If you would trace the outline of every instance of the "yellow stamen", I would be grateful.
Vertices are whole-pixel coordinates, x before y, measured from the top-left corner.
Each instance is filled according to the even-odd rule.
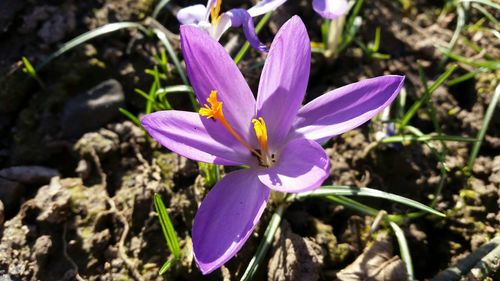
[[[223,103],[217,100],[217,91],[213,90],[212,90],[208,98],[207,97],[207,102],[211,105],[205,104],[204,107],[199,110],[199,114],[208,118],[213,118],[217,120],[221,119],[225,119],[224,118],[222,111],[222,105]]]
[[[264,167],[268,167],[272,166],[275,161],[274,158],[274,154],[272,155],[269,154],[268,141],[267,127],[263,118],[259,117],[258,119],[252,119],[252,123],[254,124],[254,129],[260,148],[261,155],[259,158],[259,164]]]
[[[210,105],[204,103],[204,107],[199,110],[200,115],[208,118],[212,118],[220,122],[237,140],[251,151],[255,155],[260,158],[262,156],[246,142],[242,139],[230,125],[225,118],[223,114],[222,107],[223,103],[217,99],[217,91],[212,90],[209,97],[208,96],[207,101]]]
[[[268,141],[267,128],[263,118],[259,117],[258,119],[252,119],[252,123],[254,124],[254,128],[256,135],[258,141],[261,149],[264,155],[268,155]]]
[[[216,0],[216,1],[213,5],[210,11],[212,24],[217,25],[220,19],[220,13],[222,0]]]

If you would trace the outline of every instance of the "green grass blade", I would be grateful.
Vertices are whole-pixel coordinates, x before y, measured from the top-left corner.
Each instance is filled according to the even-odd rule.
[[[24,56],[22,56],[22,61],[24,65],[24,67],[23,71],[29,75],[33,77],[35,77],[37,76],[36,71],[28,59]]]
[[[427,80],[425,74],[422,67],[418,64],[418,69],[419,75],[421,82],[424,86],[425,96],[427,97],[424,101],[427,106],[426,108],[428,112],[435,130],[439,137],[443,135],[441,127],[438,120],[437,113],[431,98],[431,94],[442,84],[443,84],[446,79],[440,80],[443,76],[439,77],[437,81],[429,89]],[[444,141],[440,140],[443,149],[440,152],[443,156],[447,149],[447,145]],[[438,85],[435,87],[433,86]]]
[[[430,94],[431,94],[441,86],[457,68],[457,65],[452,65],[446,72],[439,76],[437,80],[430,86],[428,90]]]
[[[400,250],[401,257],[406,267],[408,275],[408,280],[414,280],[414,273],[411,255],[409,249],[403,230],[395,223],[391,221],[389,223],[392,228],[397,239]]]
[[[147,114],[151,113],[153,110],[153,106],[156,105],[156,92],[159,87],[161,87],[159,83],[160,83],[160,80],[157,66],[155,66],[153,70],[153,74],[154,81],[151,86],[148,95],[148,99],[147,97],[146,102],[145,113]]]
[[[401,119],[404,114],[404,112],[406,104],[407,92],[405,87],[403,86],[401,89],[400,93],[397,98],[396,111],[396,117],[399,121]]]
[[[422,96],[421,98],[414,102],[410,108],[402,118],[400,122],[400,127],[403,128],[408,124],[411,119],[425,102],[429,99],[432,94],[437,88],[443,84],[454,71],[457,67],[457,65],[453,65],[453,66],[449,68],[446,72],[439,76],[437,80],[428,88]]]
[[[482,68],[486,68],[492,70],[496,70],[500,69],[500,61],[498,60],[479,60],[467,58],[451,52],[447,55],[458,62],[473,66],[474,67]],[[445,53],[447,51],[443,48],[438,46],[437,47],[440,51]]]
[[[471,6],[476,9],[480,12],[489,20],[495,25],[499,25],[500,24],[498,20],[489,12],[482,6],[476,3],[473,3]]]
[[[152,100],[148,93],[146,93],[143,91],[139,89],[134,89],[134,92],[140,95],[146,99],[147,100],[152,102],[153,104],[154,102],[154,100]],[[145,111],[147,112],[145,113],[151,113],[149,112]]]
[[[326,196],[325,199],[340,204],[349,208],[357,211],[366,215],[372,216],[376,216],[378,214],[379,210],[376,209],[365,205],[347,197],[339,195],[329,195],[331,196]]]
[[[110,23],[90,31],[86,32],[67,42],[63,44],[61,48],[55,52],[50,55],[39,64],[37,65],[36,70],[39,71],[46,65],[53,60],[68,51],[90,40],[100,36],[120,30],[124,29],[135,28],[139,29],[145,33],[149,32],[140,23],[130,22],[121,22],[117,23]]]
[[[372,51],[375,53],[377,53],[379,49],[380,45],[381,32],[381,28],[378,26],[377,26],[375,34],[375,38],[372,47]]]
[[[464,137],[460,136],[442,135],[424,135],[420,136],[410,135],[395,135],[397,136],[392,136],[384,138],[385,139],[380,140],[380,143],[390,143],[399,142],[416,141],[420,142],[435,141],[444,141],[467,142],[476,142],[477,140],[476,138]]]
[[[468,167],[471,171],[479,151],[480,147],[485,136],[486,132],[499,100],[500,96],[500,84],[498,84],[495,90],[495,92],[485,114],[483,122],[477,136],[477,142],[473,146],[469,158]]]
[[[161,0],[155,7],[154,12],[153,10],[152,17],[155,18],[156,18],[160,12],[163,8],[164,7],[171,1],[169,0]]]
[[[178,72],[181,79],[185,85],[190,85],[186,75],[176,54],[172,46],[165,33],[161,30],[162,26],[157,22],[153,18],[150,22],[155,26],[159,27],[153,27],[153,31],[165,47],[169,56],[174,64]],[[189,93],[189,97],[194,110],[198,111],[199,107],[198,103],[193,93]]]
[[[496,4],[491,1],[487,0],[461,0],[459,1],[463,3],[468,2],[473,2],[482,4],[487,5],[495,9],[500,10],[500,5]]]
[[[451,39],[446,49],[444,49],[444,55],[440,63],[440,68],[444,66],[459,39],[460,33],[462,31],[465,24],[466,18],[466,9],[459,3],[457,3],[456,8],[457,17],[457,21],[455,29]]]
[[[180,92],[193,93],[194,95],[194,92],[191,86],[185,85],[173,85],[175,86],[170,86],[162,88],[157,89],[156,94],[157,95],[161,97],[168,94],[175,93],[182,93]]]
[[[243,58],[249,49],[250,48],[250,44],[247,40],[237,54],[234,59],[235,64],[238,64]],[[269,21],[272,14],[272,12],[268,12],[270,13],[265,14],[263,18],[259,21],[255,29],[257,35],[265,25]]]
[[[449,80],[447,83],[448,86],[453,86],[458,84],[475,77],[477,74],[486,71],[483,69],[476,69],[476,70],[469,72],[456,78]]]
[[[26,57],[22,56],[22,61],[24,65],[24,67],[22,70],[23,72],[27,74],[35,80],[36,80],[39,85],[42,89],[45,89],[45,85],[44,84],[38,75],[37,72],[31,63]]]
[[[374,208],[361,203],[348,197],[343,196],[339,195],[332,195],[321,198],[341,205],[363,214],[376,217],[381,211]],[[410,218],[406,215],[390,215],[390,214],[386,216],[387,220],[397,223],[401,223],[405,219]]]
[[[167,52],[175,66],[179,74],[181,79],[185,85],[189,85],[189,82],[178,58],[173,48],[173,47],[165,34],[165,33],[158,28],[153,28],[153,31],[157,37],[162,43],[165,47],[167,51]]]
[[[154,69],[155,73],[154,78],[155,83],[155,87],[150,94],[154,97],[154,99],[156,102],[155,106],[163,108],[166,110],[170,110],[173,108],[172,107],[169,102],[165,97],[164,95],[159,96],[158,93],[158,89],[162,87],[161,82],[160,72],[159,72],[157,67],[155,65]]]
[[[157,62],[161,67],[162,68],[167,80],[169,79],[170,69],[169,65],[168,64],[167,56],[165,52],[165,50],[161,50],[161,56]]]
[[[119,110],[119,111],[129,119],[137,126],[142,128],[142,126],[139,119],[134,115],[125,109],[120,107]]]
[[[172,258],[171,258],[167,260],[160,269],[159,272],[160,275],[162,275],[166,273],[171,267],[173,265],[174,265],[177,260],[178,259]]]
[[[379,198],[388,200],[412,207],[438,216],[445,217],[444,214],[414,200],[390,193],[378,190],[365,187],[357,188],[359,187],[341,186],[324,186],[320,188],[310,192],[301,193],[297,194],[297,199],[302,199],[312,197],[321,197],[334,195],[351,196],[363,196]]]
[[[205,181],[205,185],[208,187],[212,187],[220,180],[220,176],[219,165],[208,163],[198,162],[198,165],[199,169],[203,174]]]
[[[247,281],[252,280],[259,267],[266,255],[272,243],[275,234],[281,222],[283,214],[286,208],[286,204],[280,204],[277,209],[273,215],[267,227],[254,256],[253,256],[241,278],[240,281]]]
[[[363,2],[363,0],[357,0],[349,16],[345,25],[344,32],[342,39],[339,45],[337,53],[341,53],[344,49],[348,47],[351,42],[352,42],[357,31],[359,27],[359,26],[356,25],[356,19],[361,9]]]
[[[154,194],[154,204],[156,211],[158,214],[163,233],[166,239],[167,244],[170,250],[176,259],[179,259],[181,256],[181,252],[176,232],[163,202],[159,194]]]

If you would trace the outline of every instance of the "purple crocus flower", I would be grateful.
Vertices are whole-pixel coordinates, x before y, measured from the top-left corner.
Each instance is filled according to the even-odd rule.
[[[232,9],[226,12],[220,14],[222,0],[208,0],[206,5],[199,4],[190,6],[180,9],[177,15],[177,19],[183,24],[194,25],[206,31],[212,37],[217,40],[231,27],[242,27],[245,35],[252,47],[261,51],[267,51],[266,46],[260,42],[256,34],[252,18],[270,12],[283,4],[287,0],[267,0],[261,1],[254,6],[247,10],[243,9]]]
[[[347,0],[313,0],[312,2],[313,8],[318,14],[324,18],[335,19],[343,15],[348,11],[349,5]],[[277,8],[286,2],[286,0],[262,0],[253,7],[248,10],[249,14],[253,17],[269,12]]]
[[[252,47],[260,51],[267,51],[266,46],[260,42],[254,28],[254,23],[252,18],[259,16],[274,10],[286,2],[288,0],[263,0],[247,10],[243,9],[232,9],[224,13],[220,13],[222,0],[208,0],[206,5],[199,4],[186,7],[179,10],[177,14],[177,19],[183,24],[196,26],[206,31],[212,37],[218,41],[223,34],[231,27],[242,27],[246,38]],[[313,9],[324,18],[335,19],[343,15],[347,12],[349,6],[347,0],[313,0]]]
[[[271,45],[268,57],[263,69],[256,99],[234,62],[221,45],[199,29],[191,26],[181,26],[181,44],[188,75],[198,99],[204,105],[198,113],[172,110],[156,112],[142,117],[142,124],[152,137],[169,149],[192,160],[225,165],[244,165],[250,167],[229,173],[211,189],[200,206],[194,220],[192,234],[194,257],[203,274],[209,273],[220,267],[237,253],[252,233],[268,202],[271,190],[294,193],[310,191],[318,188],[329,175],[329,158],[319,143],[323,141],[357,127],[369,120],[394,100],[403,84],[404,77],[391,75],[368,79],[333,90],[317,98],[304,106],[301,105],[308,83],[311,56],[310,43],[305,26],[299,17],[295,16],[282,26]]]

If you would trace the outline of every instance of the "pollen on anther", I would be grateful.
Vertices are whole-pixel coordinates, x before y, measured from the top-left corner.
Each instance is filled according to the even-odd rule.
[[[223,117],[222,109],[222,105],[223,103],[218,100],[217,97],[217,91],[213,90],[212,90],[209,96],[206,100],[207,100],[208,104],[204,104],[204,107],[200,108],[199,113],[200,115],[208,118],[212,118],[219,119]]]
[[[215,2],[210,10],[211,20],[212,18],[212,24],[217,25],[220,19],[220,12],[222,0],[216,0],[216,2]]]

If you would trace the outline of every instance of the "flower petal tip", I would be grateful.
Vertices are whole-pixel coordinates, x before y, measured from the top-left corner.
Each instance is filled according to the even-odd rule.
[[[246,169],[229,173],[216,184],[209,192],[201,204],[194,218],[192,233],[193,252],[196,264],[204,275],[208,274],[221,267],[230,259],[235,256],[250,236],[258,222],[266,206],[270,191],[259,181],[255,172],[250,169]]]
[[[313,7],[314,11],[320,15],[321,17],[331,19],[335,19],[347,13],[348,9],[349,9],[349,5],[348,1],[344,0],[313,0]]]
[[[140,118],[140,122],[143,127],[147,130],[148,127],[149,129],[150,121],[150,114],[146,114],[148,115],[145,115]]]
[[[297,120],[294,125],[298,134],[310,139],[322,142],[330,138],[355,128],[368,121],[393,102],[398,95],[404,83],[405,77],[398,75],[385,75],[367,79],[338,88],[325,94],[303,106],[299,111]]]
[[[400,93],[399,92],[403,86],[406,78],[406,76],[402,75],[387,75],[381,77],[392,78],[394,79],[394,84],[397,85],[396,89],[394,92],[394,93],[396,96]]]
[[[228,12],[228,14],[231,18],[231,23],[233,27],[242,27],[246,38],[252,47],[257,50],[263,52],[268,52],[267,47],[262,43],[260,41],[257,35],[254,24],[253,19],[247,10],[241,9],[233,9]]]
[[[298,15],[294,15],[286,22],[285,23],[282,28],[288,25],[292,25],[294,27],[290,27],[293,29],[298,28],[302,28],[300,29],[306,30],[306,28],[304,23],[302,20]]]
[[[211,273],[217,269],[219,267],[214,266],[210,264],[205,264],[200,262],[196,257],[196,255],[194,255],[194,258],[197,266],[200,270],[203,275],[207,275]]]

